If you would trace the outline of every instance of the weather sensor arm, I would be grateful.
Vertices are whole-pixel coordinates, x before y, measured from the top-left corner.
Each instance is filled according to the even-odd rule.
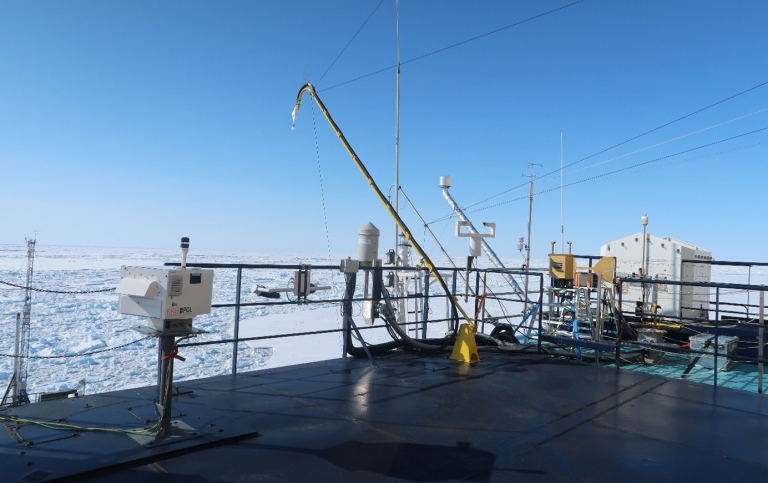
[[[420,256],[430,273],[438,282],[453,305],[466,321],[472,333],[477,329],[473,321],[451,293],[450,289],[428,256],[414,238],[410,231],[394,208],[378,187],[370,174],[330,115],[311,84],[307,83],[298,92],[296,103],[292,113],[292,119],[295,127],[296,116],[300,108],[301,100],[304,93],[309,93],[317,103],[321,111],[365,179],[374,191],[380,201],[385,207],[408,241]]]
[[[468,224],[467,229],[472,233],[478,233],[477,229],[473,225],[453,198],[448,191],[450,187],[450,176],[445,176],[440,178],[442,193],[444,198],[452,209],[460,221]],[[487,242],[482,238],[480,239],[482,248],[496,267],[505,270],[506,268]],[[523,290],[517,282],[507,271],[501,273],[505,279],[514,287],[517,292],[523,292]],[[518,293],[518,296],[523,300],[525,299]]]

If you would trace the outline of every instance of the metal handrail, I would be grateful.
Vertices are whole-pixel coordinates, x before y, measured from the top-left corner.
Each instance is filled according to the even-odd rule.
[[[296,301],[242,302],[241,297],[243,288],[242,283],[245,270],[297,270],[307,266],[299,264],[251,264],[229,263],[195,263],[195,267],[217,269],[237,269],[235,301],[211,304],[212,309],[235,308],[233,338],[206,341],[186,342],[179,344],[179,347],[191,347],[224,344],[233,344],[233,352],[231,374],[237,374],[237,355],[240,342],[343,332],[346,329],[340,328],[283,334],[272,334],[250,337],[240,337],[241,309],[249,307],[266,307],[296,305],[324,305],[340,303],[345,299],[337,298],[305,300],[300,303]],[[425,293],[392,296],[392,300],[411,299],[445,299],[458,296],[456,282],[458,274],[465,271],[454,267],[436,267],[440,272],[453,274],[454,283],[449,294],[440,291],[433,293],[429,291],[430,285],[425,283]],[[455,310],[450,317],[424,319],[417,322],[405,323],[405,325],[427,324],[453,322],[454,331],[458,324],[458,315]],[[506,271],[496,268],[473,269],[479,282],[481,274],[486,273],[502,274]],[[429,272],[424,268],[402,267],[385,267],[385,271],[423,271],[425,275]],[[311,270],[339,270],[339,265],[313,265]],[[372,300],[371,297],[356,297],[351,300],[358,303]],[[531,272],[532,276],[539,277],[542,287],[543,277],[541,273]],[[381,327],[371,326],[369,327],[360,327],[359,330],[367,330]],[[180,266],[175,262],[168,262],[164,266]],[[524,272],[517,270],[508,270],[507,272],[519,274]],[[505,316],[509,319],[517,318],[518,314]],[[495,321],[506,317],[493,317]],[[361,270],[372,270],[372,268],[361,268]],[[500,295],[510,295],[507,291]],[[503,297],[493,297],[503,301]]]

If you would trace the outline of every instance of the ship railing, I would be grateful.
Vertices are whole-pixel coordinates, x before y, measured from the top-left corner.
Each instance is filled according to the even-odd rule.
[[[650,367],[670,362],[676,362],[680,367],[675,370],[670,363],[665,367],[677,377],[693,378],[699,367],[714,369],[709,376],[717,386],[720,373],[739,362],[747,362],[759,368],[758,392],[762,392],[762,365],[768,362],[764,357],[764,325],[750,316],[747,321],[736,324],[730,319],[733,307],[745,305],[727,300],[723,295],[731,293],[757,293],[763,298],[765,287],[760,285],[686,282],[633,278],[619,279],[617,287],[624,283],[679,285],[681,289],[699,290],[707,287],[712,295],[706,315],[713,315],[715,319],[705,319],[700,314],[674,315],[622,310],[622,291],[618,288],[606,303],[610,305],[606,323],[602,323],[597,337],[584,336],[591,330],[595,334],[594,322],[576,320],[571,333],[547,331],[547,325],[542,316],[550,304],[544,303],[544,274],[536,271],[529,272],[533,283],[528,287],[532,302],[525,303],[515,299],[516,292],[510,292],[503,274],[509,272],[519,275],[521,271],[490,268],[474,268],[469,272],[453,267],[437,268],[446,277],[452,293],[441,293],[436,283],[429,283],[428,271],[418,268],[385,266],[361,268],[360,273],[417,272],[425,278],[421,293],[394,294],[392,300],[421,300],[423,309],[416,320],[400,324],[413,328],[415,333],[427,334],[427,327],[443,327],[444,334],[457,329],[460,318],[448,301],[449,296],[461,301],[476,320],[481,333],[496,332],[500,327],[524,344],[536,346],[539,352],[587,359],[621,368],[643,365]],[[341,304],[340,290],[326,294],[316,293],[299,303],[295,300],[248,301],[243,299],[245,280],[264,279],[250,273],[262,270],[276,270],[284,272],[278,279],[286,280],[291,271],[300,269],[302,265],[196,264],[204,268],[236,271],[236,301],[213,304],[214,310],[233,309],[234,335],[228,339],[186,342],[179,347],[221,344],[233,344],[231,373],[237,373],[238,348],[243,342],[344,332],[344,326],[314,331],[262,334],[252,337],[239,337],[241,311],[253,308],[269,309],[279,305]],[[637,339],[637,330],[645,328],[664,330],[669,324],[686,328],[692,337],[704,326],[713,336],[710,346],[692,347],[685,345],[686,341]],[[728,331],[735,325],[749,335],[741,337],[740,347],[751,346],[748,352],[735,352],[729,349],[712,351],[713,347],[723,348],[722,340],[728,342]],[[322,284],[340,273],[337,265],[312,266],[313,275],[324,271],[324,276],[314,277]],[[353,303],[378,302],[359,281]],[[383,326],[360,324],[357,328],[362,334]],[[764,302],[746,309],[751,315],[756,310],[764,314]]]
[[[262,314],[266,318],[273,314],[272,309],[301,311],[319,306],[340,306],[345,300],[343,296],[344,289],[338,279],[343,276],[338,265],[274,264],[195,263],[195,267],[215,269],[214,284],[234,286],[234,298],[215,288],[212,309],[221,320],[231,317],[232,325],[231,337],[216,338],[214,333],[179,343],[179,349],[219,345],[232,345],[230,373],[237,374],[242,343],[337,333],[343,335],[345,328],[332,327],[315,330],[266,333],[248,337],[241,336],[243,320],[252,320]],[[532,305],[520,301],[516,291],[510,291],[505,276],[526,274],[524,271],[493,268],[473,268],[469,274],[463,269],[452,267],[439,267],[438,271],[447,279],[451,291],[448,295],[432,280],[425,268],[385,266],[381,267],[360,267],[359,274],[369,273],[370,277],[358,277],[355,295],[350,302],[361,307],[367,303],[378,303],[380,298],[370,294],[369,280],[376,276],[384,278],[390,273],[416,273],[425,279],[420,292],[395,293],[390,298],[391,302],[419,300],[422,308],[419,315],[399,324],[425,335],[429,326],[442,335],[457,331],[461,317],[449,301],[449,297],[456,299],[473,314],[480,331],[501,326],[510,332],[519,334],[526,330],[536,330],[537,323],[531,321],[541,312],[531,310]],[[326,291],[318,290],[303,298],[296,298],[290,292],[280,299],[260,298],[252,294],[252,285],[262,284],[267,288],[272,284],[282,284],[282,289],[288,285],[292,274],[308,267],[311,271],[313,284],[332,287]],[[543,293],[543,275],[539,272],[529,272],[530,293]],[[382,329],[383,323],[368,325],[361,323],[355,326],[365,338],[366,331]],[[195,319],[195,326],[205,328],[205,315]],[[491,310],[491,305],[505,306],[509,312]],[[178,263],[166,263],[165,266],[178,266]],[[223,278],[228,283],[218,283]]]
[[[768,361],[765,356],[765,286],[753,284],[687,282],[633,278],[619,278],[616,285],[621,288],[624,283],[645,284],[651,293],[653,284],[677,285],[680,292],[684,291],[709,293],[709,300],[705,311],[697,311],[695,307],[683,307],[683,314],[671,314],[648,311],[649,303],[643,304],[644,310],[623,310],[622,291],[618,289],[613,311],[613,322],[603,334],[605,341],[577,339],[562,332],[555,334],[540,333],[539,337],[545,344],[543,350],[572,357],[587,358],[598,363],[614,365],[618,368],[630,368],[667,376],[684,378],[717,385],[722,384],[763,393],[763,367]],[[729,296],[745,298],[751,301],[729,300]],[[745,312],[733,311],[734,307],[744,308]]]

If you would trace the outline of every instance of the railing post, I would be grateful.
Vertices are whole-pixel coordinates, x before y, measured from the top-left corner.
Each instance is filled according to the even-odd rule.
[[[345,272],[345,289],[342,302],[343,330],[342,334],[343,334],[342,358],[346,360],[350,349],[349,345],[351,342],[351,335],[352,325],[351,321],[352,313],[352,305],[355,293],[357,272]],[[364,348],[366,344],[361,340]]]
[[[715,377],[714,384],[717,388],[717,359],[719,355],[720,349],[718,342],[720,342],[720,287],[715,288],[715,356],[714,360],[715,364]]]
[[[456,305],[452,303],[451,306],[451,311],[452,329],[454,332],[458,330],[458,312],[456,308]],[[458,273],[457,269],[454,269],[453,274],[452,289],[451,296],[456,298],[457,280],[457,273]]]
[[[543,274],[539,274],[539,284],[540,288],[539,293],[539,303],[538,326],[537,345],[538,353],[541,354],[541,346],[542,326],[543,320],[543,281],[544,279]]]
[[[430,276],[428,272],[424,276],[423,297],[424,295],[423,306],[423,315],[422,313],[423,329],[422,338],[425,339],[427,338],[427,325],[429,310],[429,284]]]
[[[475,288],[474,293],[475,291],[474,318],[474,320],[476,327],[478,323],[478,317],[482,317],[478,310],[481,302],[479,298],[478,298],[480,294],[479,290],[480,286],[480,271],[479,269],[475,271],[476,275],[475,280]],[[480,332],[484,332],[484,323],[483,326],[479,328]]]
[[[713,375],[714,379],[713,383],[716,388],[717,386],[717,379],[718,369],[717,371],[718,362],[719,344],[718,346],[719,338],[719,301],[720,289],[718,286],[716,289],[716,303],[715,326],[714,359],[713,357],[714,365],[714,373]]]
[[[757,329],[757,356],[758,360],[757,365],[757,392],[762,395],[763,391],[763,340],[765,336],[765,291],[761,285],[760,292],[760,325]]]
[[[242,267],[237,269],[236,292],[236,298],[234,322],[234,330],[233,334],[234,338],[233,349],[232,368],[231,373],[236,376],[237,372],[238,350],[239,346],[238,342],[239,338],[240,307],[241,297]]]
[[[615,357],[616,370],[620,370],[620,359],[621,339],[623,334],[624,320],[624,315],[622,302],[623,298],[623,287],[624,281],[620,279],[618,281],[618,286],[615,288],[618,293],[618,306],[613,308],[617,313],[615,313],[615,322],[617,329]]]

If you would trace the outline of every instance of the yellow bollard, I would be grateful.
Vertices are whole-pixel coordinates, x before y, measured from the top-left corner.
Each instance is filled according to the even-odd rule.
[[[470,326],[467,322],[460,325],[457,335],[457,337],[450,359],[461,362],[471,363],[480,362],[474,335],[476,330],[476,326]]]

